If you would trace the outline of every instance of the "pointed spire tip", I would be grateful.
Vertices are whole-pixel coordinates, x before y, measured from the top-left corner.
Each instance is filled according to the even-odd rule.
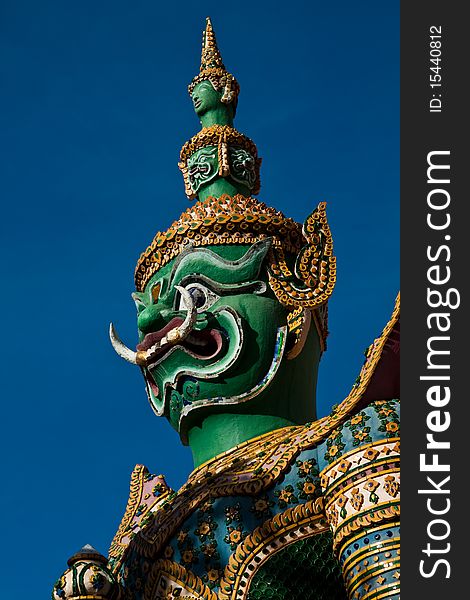
[[[202,47],[200,69],[199,73],[192,81],[188,88],[190,95],[196,84],[204,80],[209,80],[216,90],[223,90],[222,102],[229,103],[237,100],[239,90],[239,86],[234,77],[225,68],[220,51],[218,47],[215,33],[213,29],[210,17],[206,17],[206,26],[202,38]]]

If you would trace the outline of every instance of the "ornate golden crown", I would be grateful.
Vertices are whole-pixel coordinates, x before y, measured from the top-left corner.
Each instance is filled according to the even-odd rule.
[[[209,16],[206,19],[206,28],[203,34],[203,39],[200,70],[199,74],[194,77],[187,90],[191,96],[195,86],[199,83],[206,80],[210,81],[214,88],[218,91],[224,90],[221,101],[228,104],[233,102],[236,107],[240,87],[234,76],[227,71],[223,63],[221,55],[217,45],[215,34]]]
[[[251,197],[237,195],[233,197],[225,194],[219,198],[209,197],[203,201],[199,201],[189,208],[164,232],[158,232],[150,245],[141,255],[137,263],[135,274],[136,289],[141,292],[158,270],[189,247],[246,244],[250,245],[268,237],[272,238],[272,249],[269,255],[268,265],[269,283],[279,302],[289,309],[288,322],[289,330],[300,335],[307,312],[312,315],[324,350],[326,346],[327,328],[327,301],[334,288],[336,280],[336,260],[333,254],[332,236],[326,218],[326,203],[320,203],[302,226],[282,213]],[[288,261],[285,253],[291,256]]]
[[[209,197],[203,201],[199,201],[185,211],[169,228],[166,232],[158,232],[150,245],[138,260],[135,273],[136,290],[142,291],[153,275],[164,265],[170,261],[189,245],[198,246],[229,244],[252,244],[267,237],[272,237],[274,246],[283,247],[287,252],[297,254],[302,246],[302,226],[280,212],[253,198],[237,195],[233,197],[225,194],[219,198]]]

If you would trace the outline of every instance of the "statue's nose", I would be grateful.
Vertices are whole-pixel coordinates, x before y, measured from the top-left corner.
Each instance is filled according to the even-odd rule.
[[[137,323],[139,331],[144,335],[151,332],[157,331],[165,326],[170,319],[169,316],[171,311],[155,304],[147,307],[138,315]]]

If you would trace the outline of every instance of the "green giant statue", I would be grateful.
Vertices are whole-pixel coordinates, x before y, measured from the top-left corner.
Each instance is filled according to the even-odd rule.
[[[332,239],[322,202],[302,225],[253,198],[260,190],[260,162],[254,142],[233,128],[240,85],[224,67],[209,19],[203,39],[201,70],[188,87],[202,130],[182,147],[180,164],[188,198],[197,200],[164,233],[158,233],[138,261],[135,274],[139,340],[136,350],[126,347],[111,324],[110,338],[118,355],[141,368],[149,401],[155,413],[166,418],[193,452],[195,469],[179,491],[170,490],[162,476],[154,476],[139,464],[133,472],[127,509],[107,559],[88,546],[69,560],[69,568],[54,586],[53,599],[90,598],[140,600],[175,598],[234,600],[280,598],[326,599],[399,598],[399,504],[398,301],[387,327],[368,349],[364,366],[350,394],[328,417],[316,419],[315,392],[318,365],[327,338],[327,303],[337,279]]]

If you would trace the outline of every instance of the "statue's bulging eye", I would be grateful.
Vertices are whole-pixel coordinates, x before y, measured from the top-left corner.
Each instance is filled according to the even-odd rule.
[[[203,307],[206,303],[207,300],[206,295],[202,289],[198,287],[190,287],[189,290],[188,290],[192,298],[195,305],[198,309]]]
[[[202,312],[210,308],[219,298],[219,296],[201,284],[195,282],[186,284],[185,288],[189,293],[196,307],[198,312]],[[177,302],[177,310],[185,310],[186,308],[183,298],[180,296]]]

